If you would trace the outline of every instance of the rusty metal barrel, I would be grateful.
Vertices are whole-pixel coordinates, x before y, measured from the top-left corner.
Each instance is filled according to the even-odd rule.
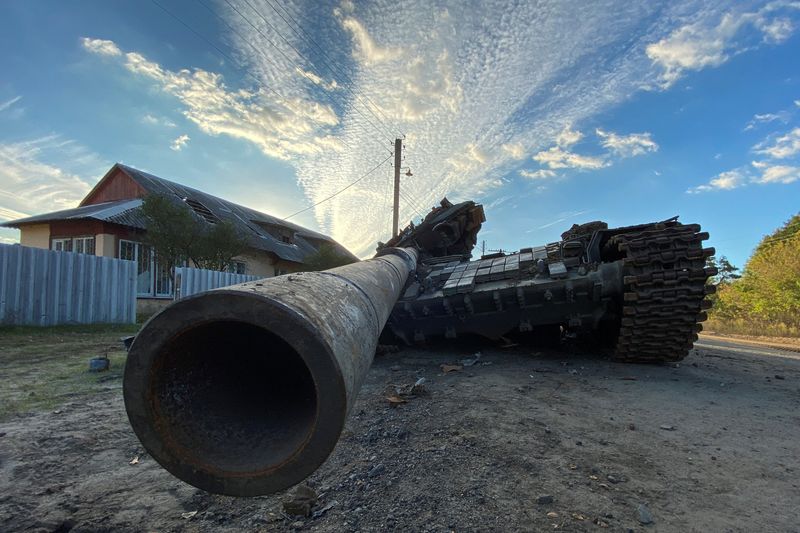
[[[129,352],[124,379],[124,400],[130,423],[148,453],[167,470],[185,482],[213,493],[237,496],[260,496],[292,487],[313,473],[332,453],[372,361],[380,333],[418,260],[416,250],[409,248],[385,248],[379,257],[326,271],[291,274],[219,289],[179,300],[148,321],[136,337]]]

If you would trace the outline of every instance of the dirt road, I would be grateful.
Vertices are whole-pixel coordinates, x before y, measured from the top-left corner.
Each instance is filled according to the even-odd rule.
[[[53,410],[15,417],[0,426],[0,531],[36,529],[86,531],[181,531],[304,530],[326,532],[350,531],[597,531],[800,531],[796,510],[800,486],[800,354],[702,338],[693,354],[678,366],[620,365],[585,355],[520,347],[505,350],[488,345],[420,351],[406,350],[377,358],[334,455],[308,482],[320,495],[317,518],[286,517],[282,512],[281,496],[239,500],[207,494],[174,479],[143,452],[124,417],[119,376],[104,383],[105,390],[71,398]],[[424,376],[427,393],[393,409],[385,399],[387,386],[413,383]],[[470,366],[444,374],[439,365],[473,359],[478,350],[482,356]]]

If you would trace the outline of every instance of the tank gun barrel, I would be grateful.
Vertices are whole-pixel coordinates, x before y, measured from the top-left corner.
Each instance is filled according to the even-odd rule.
[[[326,271],[292,274],[218,289],[175,302],[153,318],[141,329],[130,349],[124,377],[124,403],[134,431],[150,455],[177,478],[209,492],[237,496],[258,496],[286,489],[312,474],[332,452],[373,358],[379,335],[419,258],[414,248],[386,248],[375,258]]]

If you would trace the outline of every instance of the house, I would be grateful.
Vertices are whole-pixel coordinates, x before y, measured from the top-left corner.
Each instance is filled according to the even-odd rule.
[[[248,251],[235,259],[232,270],[238,273],[268,277],[304,270],[304,259],[325,244],[332,245],[341,254],[356,259],[352,254],[329,237],[283,220],[130,167],[117,162],[104,176],[76,208],[38,215],[5,223],[0,226],[18,228],[21,232],[20,243],[24,246],[97,255],[136,261],[138,266],[138,295],[140,299],[173,298],[173,289],[170,273],[160,266],[157,258],[143,242],[145,222],[141,209],[142,198],[150,194],[158,194],[186,204],[195,213],[198,224],[214,224],[220,221],[229,221],[248,241]]]

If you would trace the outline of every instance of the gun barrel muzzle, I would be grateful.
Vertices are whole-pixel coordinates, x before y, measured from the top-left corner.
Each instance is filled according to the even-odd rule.
[[[136,337],[128,355],[124,379],[124,401],[131,425],[148,453],[167,470],[184,481],[209,492],[238,496],[258,496],[286,489],[310,476],[332,452],[372,361],[380,333],[417,262],[417,252],[410,248],[385,249],[380,257],[326,271],[291,274],[215,290],[177,301],[149,321]]]

